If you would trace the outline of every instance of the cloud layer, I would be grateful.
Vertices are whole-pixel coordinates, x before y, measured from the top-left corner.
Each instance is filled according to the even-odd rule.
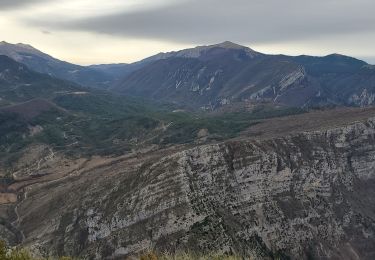
[[[173,1],[169,5],[130,12],[126,10],[121,10],[115,13],[107,15],[90,17],[83,19],[56,19],[52,17],[33,19],[27,21],[39,26],[46,26],[52,29],[77,30],[127,37],[150,39],[158,39],[176,42],[189,43],[201,43],[216,42],[224,40],[229,40],[241,42],[261,43],[307,39],[320,37],[375,32],[375,17],[372,12],[375,8],[375,0],[318,0],[314,1],[298,0],[234,0],[228,1],[206,0],[183,0],[178,2]]]
[[[292,55],[306,54],[311,55],[325,55],[335,52],[363,58],[374,64],[375,29],[374,0],[201,0],[50,0],[0,0],[0,33],[6,41],[27,43],[66,60],[83,64],[117,62],[133,62],[162,51],[170,51],[200,45],[217,43],[227,40],[248,46],[265,53],[280,53]]]
[[[0,10],[6,10],[17,9],[33,5],[34,4],[40,3],[48,1],[49,0],[0,0]]]

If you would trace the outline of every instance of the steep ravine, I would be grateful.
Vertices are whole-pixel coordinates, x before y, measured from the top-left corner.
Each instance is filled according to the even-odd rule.
[[[370,119],[365,122],[323,131],[306,132],[265,140],[231,141],[220,144],[201,146],[169,155],[156,156],[140,162],[119,161],[93,169],[86,173],[50,183],[35,185],[29,189],[27,198],[17,206],[20,217],[20,226],[26,238],[25,244],[40,252],[86,256],[90,259],[116,259],[149,248],[174,251],[187,249],[205,251],[233,252],[244,255],[267,259],[278,256],[296,259],[375,259],[375,119]]]

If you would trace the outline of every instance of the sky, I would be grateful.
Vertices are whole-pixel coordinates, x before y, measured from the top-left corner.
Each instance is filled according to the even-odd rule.
[[[215,0],[0,0],[0,41],[29,44],[57,58],[82,65],[106,63],[128,63],[137,61],[157,53],[183,49],[201,45],[213,44],[229,40],[264,53],[275,54],[301,55],[301,54],[322,56],[333,53],[339,53],[363,59],[375,65],[375,16],[373,12],[375,8],[375,0]]]

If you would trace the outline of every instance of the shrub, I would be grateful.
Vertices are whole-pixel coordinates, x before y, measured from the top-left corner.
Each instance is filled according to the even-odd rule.
[[[162,254],[157,254],[153,252],[149,252],[142,254],[139,258],[139,260],[241,260],[244,258],[234,255],[227,255],[211,253],[207,254],[199,254],[191,252],[184,252],[172,253],[166,252]],[[251,258],[247,258],[249,259],[251,260]]]
[[[0,241],[0,259],[3,260],[35,260],[26,250],[22,249],[9,249],[4,241]]]
[[[36,258],[31,255],[26,249],[14,248],[9,248],[6,244],[5,242],[0,240],[0,260],[51,260],[55,259],[62,260],[73,260],[73,258],[69,257],[64,257],[48,259],[40,258]]]
[[[141,255],[139,259],[142,260],[157,260],[159,259],[157,255],[156,254],[152,252],[147,252],[149,253],[145,253]]]

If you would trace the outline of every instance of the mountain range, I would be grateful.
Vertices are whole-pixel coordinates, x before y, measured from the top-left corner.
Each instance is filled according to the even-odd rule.
[[[31,67],[36,71],[67,80],[73,81],[81,85],[107,89],[117,93],[179,104],[195,109],[213,109],[237,103],[254,103],[265,102],[300,107],[311,107],[332,105],[337,106],[367,106],[373,104],[375,99],[375,67],[357,59],[337,54],[320,57],[305,56],[268,55],[257,52],[249,48],[229,42],[207,46],[201,46],[176,52],[162,53],[131,64],[110,64],[86,66],[80,66],[60,61],[27,45],[21,44],[14,45],[2,42],[0,46],[0,54],[4,54]]]
[[[4,42],[0,42],[0,55],[5,55],[13,59],[18,62],[23,63],[37,72],[49,75],[53,77],[64,79],[86,86],[105,88],[109,86],[114,79],[112,74],[95,67],[86,66],[81,66],[62,61],[52,57],[51,56],[36,49],[29,45],[20,43],[18,44],[12,44],[2,41]],[[125,64],[121,66],[127,66]]]
[[[375,67],[355,58],[334,54],[325,57],[269,55],[229,42],[156,55],[132,64],[109,64],[82,66],[60,61],[28,45],[1,42],[0,47],[0,238],[11,246],[22,246],[36,255],[48,259],[68,255],[85,259],[132,259],[152,249],[151,259],[158,253],[193,252],[243,259],[316,259],[371,260],[375,258],[375,174],[375,110],[372,106],[375,99]]]
[[[211,133],[205,135],[206,139],[221,140],[232,136],[254,123],[256,119],[302,112],[298,109],[282,108],[275,108],[268,106],[259,107],[254,113],[244,113],[232,118],[221,114],[210,116],[183,111],[176,106],[134,97],[120,96],[102,89],[85,87],[73,82],[61,79],[34,71],[27,66],[4,55],[0,55],[0,129],[1,139],[0,154],[0,164],[7,164],[12,158],[17,156],[17,152],[34,143],[43,143],[66,153],[71,152],[79,155],[86,154],[102,154],[125,153],[131,150],[151,145],[162,146],[180,143],[194,142],[200,129],[206,129]]]
[[[322,57],[299,56],[293,57],[282,55],[267,55],[255,52],[249,48],[226,42],[222,44],[196,48],[157,56],[157,61],[148,64],[124,78],[120,83],[113,87],[114,91],[121,93],[182,103],[196,107],[212,108],[238,102],[270,102],[293,106],[308,107],[326,105],[349,105],[362,106],[371,105],[374,101],[375,73],[374,67],[362,61],[353,58],[335,54]]]

